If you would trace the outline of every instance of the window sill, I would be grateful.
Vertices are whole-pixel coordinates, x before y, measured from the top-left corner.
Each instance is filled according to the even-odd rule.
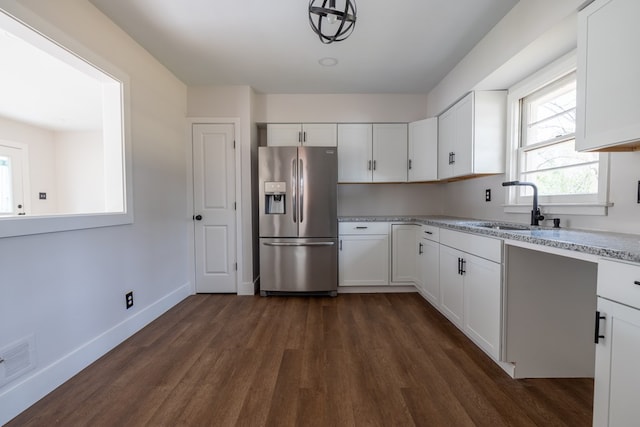
[[[613,206],[613,203],[601,204],[594,203],[590,204],[584,204],[577,203],[573,204],[540,204],[540,208],[543,215],[580,215],[603,216],[608,215],[608,208]],[[530,213],[532,205],[531,204],[521,205],[513,205],[504,205],[504,213]]]
[[[0,218],[0,238],[12,237],[57,232],[123,225],[133,223],[133,211],[126,213],[81,214],[75,215],[53,216],[34,216],[8,217]]]

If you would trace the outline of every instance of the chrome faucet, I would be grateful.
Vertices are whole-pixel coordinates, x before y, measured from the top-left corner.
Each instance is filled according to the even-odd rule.
[[[541,211],[538,205],[538,191],[537,187],[534,183],[528,182],[514,181],[503,182],[501,186],[529,186],[533,188],[533,204],[531,214],[531,226],[539,226],[539,221],[544,220],[544,216],[541,215]]]

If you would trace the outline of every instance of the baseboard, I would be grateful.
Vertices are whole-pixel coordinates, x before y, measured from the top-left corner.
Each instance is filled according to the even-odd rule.
[[[0,394],[0,425],[3,425],[82,370],[187,297],[192,294],[192,283],[186,283],[179,288],[94,338],[53,363],[34,372]]]
[[[256,288],[256,283],[257,282],[254,281],[250,282],[244,282],[240,284],[239,284],[237,293],[238,295],[247,296],[255,295],[257,287]]]
[[[342,286],[338,286],[338,294],[359,293],[406,293],[417,292],[417,289],[412,285],[405,286]]]

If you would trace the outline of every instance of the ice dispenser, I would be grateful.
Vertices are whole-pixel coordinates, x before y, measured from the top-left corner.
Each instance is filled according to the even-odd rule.
[[[286,188],[286,182],[264,182],[265,204],[265,214],[285,214]]]

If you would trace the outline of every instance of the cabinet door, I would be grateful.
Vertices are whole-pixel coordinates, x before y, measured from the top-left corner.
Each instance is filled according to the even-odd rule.
[[[303,124],[302,126],[303,138],[302,145],[307,146],[337,146],[337,124],[332,124],[320,123],[318,124]]]
[[[502,297],[501,282],[501,265],[469,254],[464,254],[464,325],[464,332],[480,347],[497,361],[500,355],[500,341]]]
[[[637,23],[640,12],[640,2],[636,0],[597,0],[580,12],[578,18],[577,112],[576,122],[576,149],[580,151],[614,146],[635,141],[632,145],[638,146],[640,137],[640,78],[640,58],[637,54],[638,42],[640,38],[640,27]]]
[[[301,138],[302,136],[301,131],[302,129],[300,124],[267,124],[267,146],[297,146],[301,144]]]
[[[372,124],[338,124],[338,181],[347,183],[372,182]]]
[[[407,124],[373,124],[373,182],[407,182],[407,166],[408,162],[407,149]]]
[[[409,128],[408,156],[409,162],[408,179],[410,182],[429,181],[437,180],[438,158],[438,121],[436,117],[410,123]]]
[[[454,116],[455,130],[453,166],[453,176],[462,176],[472,174],[474,171],[473,165],[474,131],[475,122],[474,117],[473,93],[470,93],[456,104]]]
[[[599,322],[601,338],[596,346],[596,359],[594,389],[594,426],[624,426],[637,425],[640,415],[640,406],[637,399],[640,394],[640,371],[637,366],[640,359],[640,310],[639,310],[598,297],[598,310],[604,318]]]
[[[439,307],[440,293],[439,255],[439,243],[423,238],[419,240],[422,245],[419,249],[418,266],[418,285],[422,288],[423,294],[430,303],[436,307]]]
[[[384,286],[389,284],[389,248],[388,235],[345,235],[339,237],[339,286]]]
[[[455,108],[453,107],[448,110],[438,117],[438,179],[446,179],[453,176],[453,166],[451,153],[453,153],[456,135]]]
[[[404,282],[414,283],[416,280],[416,265],[418,253],[417,233],[421,228],[415,225],[399,224],[393,224],[392,229],[392,282]]]
[[[458,328],[463,329],[463,314],[464,310],[463,287],[464,283],[463,278],[459,271],[459,259],[463,258],[464,253],[440,244],[440,306],[442,313],[452,321]]]

